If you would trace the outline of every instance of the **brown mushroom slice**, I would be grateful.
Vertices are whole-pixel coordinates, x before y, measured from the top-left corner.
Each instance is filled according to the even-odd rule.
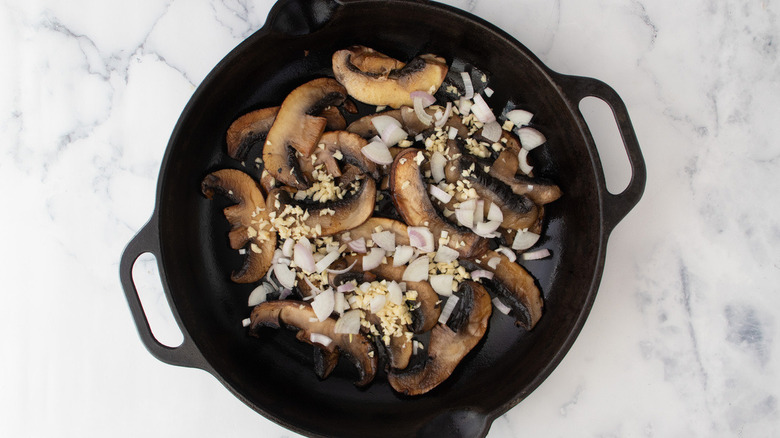
[[[355,334],[351,335],[335,333],[335,320],[330,317],[320,322],[309,303],[293,300],[282,300],[280,301],[268,301],[260,304],[253,309],[250,316],[250,332],[257,337],[259,327],[267,327],[278,328],[282,326],[299,330],[296,336],[299,340],[316,346],[328,352],[326,354],[331,355],[335,352],[347,355],[358,370],[359,378],[354,384],[358,386],[364,386],[371,382],[376,375],[377,367],[377,360],[373,344],[363,334]],[[331,343],[327,346],[317,343],[312,343],[311,338],[312,333],[323,335],[331,339]]]
[[[304,156],[309,156],[323,133],[327,124],[327,118],[315,116],[328,107],[342,104],[346,98],[346,89],[332,78],[320,78],[308,82],[295,89],[286,97],[268,134],[263,150],[263,160],[268,171],[273,177],[290,186],[301,189],[309,187],[298,169],[293,149]]]
[[[395,241],[396,245],[409,245],[409,238],[406,224],[399,221],[387,218],[375,217],[371,217],[360,225],[346,231],[339,236],[342,243],[363,238],[367,241],[372,238],[372,234],[379,228],[383,231],[391,231],[395,236]]]
[[[375,340],[377,349],[383,352],[388,362],[389,367],[396,370],[401,370],[407,367],[410,361],[413,351],[412,341],[403,336],[390,336],[389,344],[385,344],[382,339],[385,332],[379,317],[367,311],[366,318],[377,330],[381,334]]]
[[[487,240],[478,236],[466,228],[456,225],[441,217],[429,198],[427,185],[423,180],[420,170],[421,165],[425,159],[421,151],[414,149],[407,149],[398,154],[392,164],[389,185],[391,195],[394,205],[406,223],[410,226],[421,226],[429,228],[435,237],[440,236],[442,231],[446,231],[450,238],[450,245],[459,252],[460,256],[466,258],[479,256],[487,250],[488,245]]]
[[[277,222],[281,221],[281,217],[286,215],[294,216],[294,226],[300,226],[301,235],[308,238],[312,238],[336,234],[360,225],[372,215],[374,208],[376,196],[376,182],[370,177],[363,176],[355,182],[359,185],[354,192],[346,195],[341,199],[325,202],[297,201],[289,191],[282,188],[273,189],[268,195],[268,205],[269,215],[273,215]]]
[[[349,48],[335,52],[332,58],[333,71],[337,80],[345,86],[350,96],[362,102],[373,105],[386,105],[397,109],[403,105],[412,106],[413,102],[410,93],[414,91],[424,91],[433,94],[441,85],[448,71],[446,60],[433,54],[426,54],[415,57],[408,64],[385,62],[389,57],[370,48],[362,46],[354,46]],[[378,63],[383,68],[375,68]]]
[[[338,364],[339,355],[338,351],[329,351],[326,349],[315,347],[313,349],[314,371],[318,378],[325,379],[329,376]]]
[[[342,177],[342,172],[339,162],[355,166],[364,173],[368,174],[375,179],[379,179],[379,173],[376,163],[372,162],[362,153],[361,149],[367,144],[366,140],[356,134],[345,131],[334,131],[324,133],[318,142],[317,147],[310,157],[301,157],[300,159],[308,162],[314,167],[323,164],[328,172],[335,177]]]
[[[472,261],[462,261],[468,268],[483,269],[493,272],[493,278],[480,280],[498,296],[500,300],[509,306],[517,324],[529,330],[533,328],[541,317],[543,310],[543,300],[541,292],[537,286],[533,277],[520,265],[509,260],[504,254],[488,251],[484,256],[480,257],[479,263],[472,266],[468,266]],[[495,257],[499,258],[496,268],[492,268],[488,262]]]
[[[226,207],[223,211],[226,218],[231,225],[231,230],[229,234],[230,246],[234,249],[240,249],[248,245],[248,251],[241,268],[230,275],[233,282],[240,283],[252,283],[260,280],[270,268],[276,243],[276,233],[271,230],[271,225],[263,196],[259,186],[250,176],[240,170],[230,169],[223,169],[208,174],[201,183],[201,191],[208,199],[212,199],[215,193],[221,194],[236,204]]]
[[[368,115],[360,118],[356,120],[347,126],[346,130],[359,135],[364,138],[368,139],[380,134],[376,129],[372,121],[376,116],[389,116],[399,121],[402,127],[410,136],[415,136],[433,127],[431,125],[427,125],[421,121],[416,114],[413,108],[407,106],[403,106],[398,109],[390,110]],[[437,110],[444,110],[438,106],[432,106],[425,109],[426,114],[433,116]]]
[[[437,324],[432,331],[425,361],[412,365],[402,372],[392,372],[388,374],[388,380],[393,389],[407,395],[418,395],[426,393],[446,380],[461,361],[479,342],[485,334],[492,311],[492,303],[489,295],[482,286],[475,282],[467,281],[462,283],[455,295],[459,297],[457,305],[447,324]]]

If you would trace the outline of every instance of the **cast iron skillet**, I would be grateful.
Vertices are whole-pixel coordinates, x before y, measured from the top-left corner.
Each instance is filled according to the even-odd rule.
[[[426,1],[320,0],[281,0],[270,12],[266,25],[226,56],[204,80],[184,110],[172,134],[161,166],[154,215],[125,248],[120,267],[122,283],[142,340],[152,355],[169,364],[200,368],[212,374],[247,405],[276,422],[304,435],[349,437],[422,436],[484,436],[493,420],[521,401],[545,379],[566,354],[581,329],[593,303],[602,273],[608,234],[641,198],[646,178],[644,162],[625,106],[613,89],[594,79],[561,75],[550,70],[512,37],[481,19],[448,6]],[[319,381],[312,370],[312,348],[295,340],[292,332],[268,330],[261,339],[249,337],[240,322],[250,313],[245,300],[252,287],[233,284],[228,275],[241,261],[226,243],[228,226],[221,211],[226,204],[207,200],[200,194],[200,182],[207,173],[225,167],[242,168],[226,156],[224,135],[231,121],[250,110],[279,104],[289,91],[311,78],[329,75],[332,51],[355,44],[367,45],[402,60],[428,52],[469,62],[490,73],[490,86],[497,92],[487,101],[499,111],[509,99],[536,114],[537,127],[548,136],[548,144],[533,151],[537,173],[557,181],[565,196],[548,207],[545,236],[538,246],[552,249],[552,259],[523,263],[537,279],[544,295],[545,309],[540,322],[531,333],[515,327],[509,317],[494,313],[485,339],[463,360],[449,380],[426,395],[410,398],[395,394],[381,375],[365,390],[354,388],[352,367],[344,360],[327,380]],[[615,196],[607,191],[599,156],[577,104],[586,96],[597,96],[611,106],[632,168],[632,180],[623,192]],[[165,347],[152,336],[130,273],[137,257],[150,252],[157,258],[164,291],[185,340],[176,348]]]

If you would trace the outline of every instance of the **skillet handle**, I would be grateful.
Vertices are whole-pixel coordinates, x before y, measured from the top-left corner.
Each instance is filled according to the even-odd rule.
[[[179,346],[169,347],[159,342],[154,336],[145,313],[132,277],[132,269],[139,256],[146,253],[150,253],[155,256],[159,267],[160,253],[156,214],[136,235],[129,243],[123,252],[120,262],[120,279],[135,323],[142,342],[150,353],[160,361],[173,365],[200,368],[208,371],[208,365],[186,332],[182,329],[183,341]],[[172,312],[178,323],[178,316],[172,307]]]
[[[611,231],[628,213],[640,200],[645,188],[647,176],[646,167],[640,147],[626,107],[624,103],[615,90],[603,82],[592,78],[563,75],[557,75],[557,80],[564,92],[571,102],[577,104],[586,97],[595,97],[607,103],[612,111],[631,166],[631,178],[626,188],[620,194],[613,194],[604,189],[603,196],[605,203],[604,219],[607,230]]]

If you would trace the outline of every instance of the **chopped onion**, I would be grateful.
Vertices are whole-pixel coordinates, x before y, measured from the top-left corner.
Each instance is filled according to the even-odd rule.
[[[501,258],[499,257],[493,257],[488,260],[487,265],[492,269],[496,269],[499,264],[501,260]]]
[[[382,261],[386,254],[385,250],[375,247],[370,250],[369,254],[363,256],[362,263],[362,267],[364,271],[368,271],[374,269],[380,265]]]
[[[511,308],[503,303],[498,297],[496,297],[492,299],[493,304],[498,311],[506,315],[507,313],[508,315],[511,310]]]
[[[522,254],[523,260],[537,260],[545,258],[550,256],[551,254],[549,250],[545,248],[531,252],[527,252]]]
[[[374,127],[379,134],[386,131],[388,127],[392,126],[403,127],[400,121],[393,117],[388,115],[378,115],[371,118],[371,122]]]
[[[495,116],[490,108],[480,94],[476,94],[473,99],[474,103],[471,109],[472,112],[479,121],[485,124],[496,120]]]
[[[376,295],[370,300],[369,307],[371,313],[376,314],[380,312],[384,307],[388,298],[384,295]]]
[[[251,320],[250,318],[246,318],[242,320],[242,325],[243,327],[247,327],[251,324]]]
[[[444,155],[437,151],[432,154],[430,159],[431,175],[435,182],[438,183],[445,178],[445,172],[444,170],[447,160]]]
[[[295,245],[295,241],[291,238],[287,238],[284,242],[282,246],[282,253],[285,257],[289,258],[293,256],[293,246]]]
[[[517,256],[516,255],[514,251],[513,251],[509,248],[505,246],[499,246],[495,251],[504,255],[508,258],[510,262],[512,262],[516,261]]]
[[[392,281],[387,284],[388,294],[387,296],[389,301],[394,304],[399,306],[403,304],[403,291],[399,285],[396,281]]]
[[[282,288],[280,292],[279,300],[283,300],[290,296],[292,294],[292,290],[289,288]]]
[[[315,297],[311,304],[312,309],[320,322],[321,322],[328,318],[334,310],[335,302],[335,297],[332,289],[328,289],[323,291]]]
[[[411,246],[418,249],[423,253],[433,252],[435,248],[434,237],[431,231],[426,227],[408,227],[407,230]]]
[[[448,203],[452,199],[452,195],[448,193],[440,188],[434,185],[430,185],[429,190],[432,196],[443,203]]]
[[[337,292],[345,293],[348,292],[355,290],[356,286],[351,282],[347,282],[342,284],[337,287]]]
[[[476,281],[482,278],[485,278],[489,280],[493,278],[494,277],[494,273],[490,271],[481,269],[479,270],[475,270],[470,273],[471,279],[475,281]]]
[[[452,290],[452,284],[455,277],[451,274],[430,275],[429,282],[434,291],[438,294],[442,296],[451,296],[453,291]]]
[[[456,218],[461,225],[472,229],[474,222],[474,209],[468,209],[460,207],[455,209]]]
[[[472,81],[469,72],[461,72],[461,76],[464,83],[464,97],[467,99],[471,99],[474,95],[474,89]]]
[[[331,273],[338,275],[347,273],[348,272],[354,267],[357,262],[357,260],[355,260],[346,268],[338,270],[332,269],[328,269],[328,272]]]
[[[310,273],[315,272],[315,261],[311,249],[306,248],[303,244],[298,243],[294,245],[294,255],[293,259],[296,265],[302,269],[306,273]]]
[[[312,297],[316,296],[317,295],[322,291],[314,285],[310,280],[308,276],[304,275],[303,278],[306,284],[308,285],[312,292]]]
[[[433,121],[433,117],[428,114],[425,110],[423,106],[421,98],[418,97],[413,99],[415,113],[420,122],[427,126],[431,125]]]
[[[444,113],[438,118],[437,119],[435,123],[435,127],[441,127],[445,125],[449,118],[451,114],[452,107],[452,103],[451,102],[447,102]]]
[[[419,97],[424,108],[426,108],[431,105],[435,103],[436,100],[434,96],[427,92],[423,91],[412,91],[410,94],[411,99],[413,100]]]
[[[475,206],[473,217],[473,220],[475,227],[480,223],[484,222],[484,200],[477,200]]]
[[[353,251],[357,253],[366,253],[367,249],[365,240],[362,236],[361,238],[350,241],[347,244],[349,248]]]
[[[469,98],[461,97],[458,104],[458,109],[461,116],[463,117],[467,116],[469,112],[470,112],[473,105],[473,103],[470,99],[472,98]]]
[[[528,175],[532,172],[533,168],[528,162],[527,159],[528,154],[528,150],[524,148],[521,148],[518,154],[518,162],[520,171],[527,175]]]
[[[274,272],[279,282],[283,287],[287,288],[292,289],[295,285],[296,276],[295,271],[291,270],[289,267],[282,263],[277,263],[274,267]]]
[[[329,337],[325,335],[317,333],[311,333],[310,338],[310,342],[320,344],[327,348],[332,342],[332,339]]]
[[[501,125],[495,120],[484,124],[482,129],[481,134],[484,138],[492,142],[497,142],[501,139],[503,130]]]
[[[525,250],[531,247],[536,244],[540,237],[540,235],[529,231],[518,231],[516,235],[512,245],[512,249],[517,250]]]
[[[491,89],[493,88],[487,87],[483,90],[483,91],[487,97],[491,97],[494,94],[494,90]]]
[[[485,222],[481,222],[476,224],[474,228],[474,232],[478,235],[485,237],[492,237],[492,233],[500,227],[501,223],[500,221],[489,221]]]
[[[334,312],[338,313],[339,315],[343,315],[344,311],[350,307],[345,297],[343,292],[337,290],[337,291],[334,295]]]
[[[421,256],[409,263],[404,272],[402,276],[402,280],[407,282],[416,281],[424,281],[428,279],[429,270],[428,269],[428,256]]]
[[[267,300],[268,289],[264,286],[268,283],[263,283],[255,288],[250,294],[248,298],[248,306],[253,307]]]
[[[316,272],[320,273],[324,271],[334,262],[341,256],[341,253],[337,250],[330,252],[321,259],[315,264]]]
[[[391,231],[382,231],[380,232],[372,233],[372,239],[375,244],[387,252],[391,252],[395,251],[396,245],[395,241],[396,235]]]
[[[456,307],[459,300],[459,297],[455,295],[451,295],[448,299],[443,308],[438,320],[439,323],[446,324],[450,316]]]
[[[488,221],[497,221],[502,222],[503,220],[503,214],[500,208],[497,204],[493,203],[491,203],[487,217]]]
[[[414,254],[414,248],[410,246],[406,245],[397,245],[394,253],[393,260],[393,266],[396,267],[403,265],[410,261]]]
[[[455,139],[458,133],[458,131],[457,127],[453,126],[450,126],[448,130],[448,139]]]
[[[418,345],[417,347],[418,342],[415,340],[413,340],[412,343],[412,355],[416,355],[417,353]]]
[[[520,127],[526,125],[528,125],[533,117],[533,113],[520,109],[516,109],[510,111],[506,113],[506,118],[512,122],[516,126]]]
[[[441,263],[447,263],[455,261],[459,257],[459,253],[454,249],[448,246],[444,245],[440,245],[434,258],[434,262]]]
[[[535,129],[527,126],[518,129],[515,131],[519,138],[523,148],[529,151],[545,143],[546,142],[546,138],[542,133]]]
[[[334,333],[341,334],[358,334],[361,326],[361,311],[358,309],[353,309],[345,312],[336,322],[334,326]]]
[[[476,199],[469,199],[461,203],[459,208],[461,208],[469,210],[474,210],[476,207]]]
[[[389,125],[381,134],[381,138],[383,143],[388,147],[393,146],[397,144],[408,137],[408,133],[398,126],[394,125]]]
[[[361,151],[368,159],[377,164],[384,165],[392,164],[393,158],[386,144],[380,141],[373,141],[361,148]]]

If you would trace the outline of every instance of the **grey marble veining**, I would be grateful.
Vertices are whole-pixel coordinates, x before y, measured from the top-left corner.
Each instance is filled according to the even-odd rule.
[[[563,362],[535,392],[493,424],[488,437],[586,437],[775,436],[780,432],[778,347],[780,343],[780,225],[777,195],[780,191],[780,81],[778,4],[768,1],[523,0],[453,0],[445,2],[488,20],[508,32],[557,72],[599,78],[616,89],[627,105],[647,163],[648,183],[644,198],[611,235],[601,288],[584,330]],[[121,2],[20,0],[0,4],[0,181],[5,190],[0,231],[0,281],[5,299],[0,308],[0,436],[238,436],[297,437],[253,412],[204,372],[165,365],[152,358],[140,344],[116,275],[122,248],[151,215],[160,162],[173,126],[196,86],[225,54],[262,25],[273,1],[218,0]],[[153,261],[145,260],[135,266],[139,278],[149,278],[150,317],[169,322],[165,300],[155,288]],[[604,156],[608,176],[625,174],[620,157]],[[615,127],[606,123],[593,130],[596,136]]]

